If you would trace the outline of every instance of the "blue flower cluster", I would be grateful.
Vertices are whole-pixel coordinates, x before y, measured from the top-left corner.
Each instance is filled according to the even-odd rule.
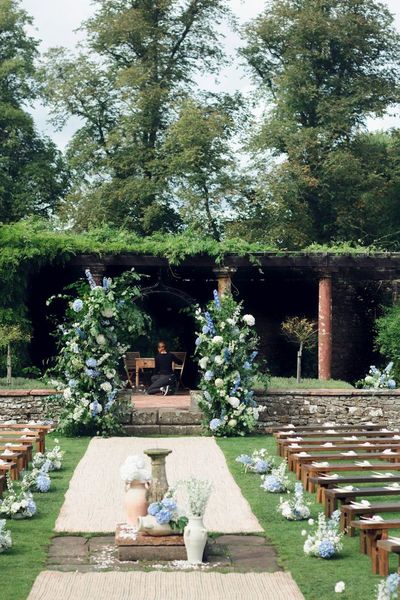
[[[250,455],[243,454],[236,457],[235,461],[246,466],[247,465],[251,465],[253,461]]]
[[[214,290],[213,293],[215,306],[219,309],[221,308],[221,303],[219,295],[217,290]]]
[[[39,473],[36,479],[36,487],[37,491],[42,493],[46,493],[50,490],[51,484],[51,480],[47,472],[43,471],[43,468]]]
[[[80,312],[83,308],[83,301],[79,299],[77,299],[73,302],[72,306],[72,310],[73,308],[74,312],[78,312],[76,313]]]
[[[150,503],[148,510],[148,513],[156,518],[157,522],[162,525],[170,523],[173,520],[175,511],[177,510],[177,506],[176,501],[172,498],[165,498],[160,502]]]
[[[332,541],[328,539],[324,540],[322,540],[319,546],[319,556],[322,558],[327,559],[332,557],[335,553],[335,547]]]
[[[214,376],[214,375],[213,371],[209,370],[207,370],[204,375],[204,379],[207,381],[211,381]]]
[[[86,361],[86,363],[87,367],[92,368],[93,368],[97,367],[97,363],[96,359],[92,358],[88,358]]]
[[[267,491],[273,493],[278,493],[283,492],[285,491],[285,487],[283,483],[274,475],[270,475],[266,476],[263,482],[262,487]]]
[[[203,333],[205,334],[209,334],[214,335],[215,333],[215,327],[210,313],[208,311],[204,313],[205,321],[206,319],[206,324],[203,328]]]
[[[96,287],[97,287],[97,285],[91,272],[89,269],[86,269],[85,272],[86,277],[91,288],[92,289]]]
[[[209,426],[211,431],[216,431],[216,430],[223,425],[223,421],[221,419],[215,418],[210,421]]]
[[[400,575],[396,573],[392,573],[394,574],[389,575],[386,580],[386,587],[389,593],[393,594],[398,593],[398,591],[400,584]]]

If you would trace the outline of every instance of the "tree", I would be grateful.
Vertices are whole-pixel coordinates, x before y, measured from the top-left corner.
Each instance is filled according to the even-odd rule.
[[[303,349],[314,347],[317,341],[316,324],[308,319],[299,317],[291,317],[286,319],[282,324],[282,329],[283,333],[290,341],[295,343],[298,345],[297,358],[297,370],[296,379],[297,383],[301,383],[301,372]]]
[[[64,213],[82,227],[103,221],[119,226],[124,226],[142,234],[160,230],[174,231],[179,226],[180,220],[169,195],[166,168],[168,161],[165,145],[166,132],[176,119],[176,107],[193,87],[193,77],[200,72],[214,72],[222,59],[217,26],[228,12],[227,0],[96,0],[97,11],[83,26],[87,36],[86,45],[77,57],[71,56],[63,49],[51,49],[43,75],[46,99],[52,104],[54,120],[61,126],[71,115],[81,118],[82,125],[73,137],[68,149],[70,164],[75,176],[75,186],[64,208]]]
[[[26,104],[37,98],[37,89],[34,78],[38,42],[26,33],[26,27],[33,22],[25,11],[21,9],[19,0],[0,0],[0,193],[0,222],[8,222],[17,220],[28,214],[36,214],[47,217],[54,209],[67,186],[67,176],[60,154],[53,143],[45,137],[38,134],[31,116],[26,110]]]
[[[25,341],[26,342],[30,340],[30,335],[22,330],[22,328],[18,325],[0,325],[0,348],[6,349],[7,353],[7,359],[6,363],[7,367],[7,384],[10,385],[12,384],[12,345],[16,343]]]
[[[337,179],[329,177],[338,157],[343,165],[354,151],[352,143],[357,135],[365,128],[367,116],[383,116],[388,106],[399,100],[399,75],[400,39],[393,26],[393,18],[387,8],[374,0],[271,0],[263,14],[245,27],[246,44],[242,52],[263,92],[272,105],[265,115],[264,121],[253,140],[253,148],[256,152],[269,150],[280,159],[268,176],[268,194],[258,188],[254,203],[272,211],[273,237],[285,246],[305,245],[313,241],[324,243],[340,236],[341,205],[337,203],[336,190]]]
[[[238,102],[228,97],[219,99],[215,102],[203,103],[193,100],[184,101],[178,120],[172,124],[167,133],[165,145],[167,167],[171,183],[171,193],[177,196],[180,204],[180,211],[184,223],[190,226],[193,231],[197,231],[203,235],[210,235],[219,241],[224,224],[223,216],[229,211],[238,192],[239,182],[234,156],[230,142],[235,129],[234,113],[238,108]]]

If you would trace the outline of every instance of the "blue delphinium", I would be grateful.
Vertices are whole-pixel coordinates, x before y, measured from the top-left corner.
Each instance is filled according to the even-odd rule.
[[[253,351],[250,357],[250,361],[254,361],[258,354],[258,352],[257,351]]]
[[[51,481],[50,478],[46,472],[41,471],[38,475],[36,479],[36,490],[42,493],[47,493],[50,489],[51,485]]]
[[[246,370],[250,370],[252,367],[249,361],[245,361],[243,365],[243,368]]]
[[[160,504],[157,502],[153,502],[155,503],[151,503],[148,508],[148,514],[150,514],[152,516],[156,516],[160,509]]]
[[[232,355],[231,351],[227,348],[224,348],[223,352],[224,358],[224,359],[226,362],[229,361]]]
[[[217,290],[214,290],[213,293],[215,306],[219,309],[221,308],[221,303],[219,295]]]
[[[72,305],[72,309],[76,312],[78,313],[79,312],[83,309],[83,301],[80,299],[75,299]]]
[[[171,520],[171,516],[172,518],[171,512],[166,508],[161,508],[163,509],[159,510],[155,516],[156,519],[159,524],[163,525],[164,524],[168,524]]]
[[[211,316],[209,312],[208,311],[204,313],[204,316],[206,320],[207,325],[211,334],[214,334],[215,332],[215,328],[214,323]]]
[[[203,393],[203,397],[204,396],[206,400],[210,402],[211,400],[211,396],[209,392],[208,391],[204,391]]]
[[[97,287],[97,285],[91,272],[89,269],[86,269],[85,272],[86,277],[91,288],[92,289],[96,287]]]
[[[210,421],[209,426],[211,431],[216,431],[223,423],[223,421],[221,419],[215,418]]]
[[[335,547],[332,541],[328,539],[324,540],[322,540],[319,547],[319,553],[320,557],[326,559],[332,557],[335,553]]]
[[[111,279],[109,278],[103,277],[103,289],[107,291],[109,290],[111,282]]]

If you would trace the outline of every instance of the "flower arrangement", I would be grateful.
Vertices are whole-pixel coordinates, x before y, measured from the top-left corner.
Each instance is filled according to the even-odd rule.
[[[135,481],[139,482],[144,483],[151,481],[151,475],[150,471],[146,467],[146,465],[144,457],[137,455],[131,455],[126,458],[125,462],[121,465],[120,469],[120,473],[121,479],[125,482],[126,486]]]
[[[258,364],[256,363],[258,338],[254,328],[255,320],[252,315],[241,315],[242,305],[236,303],[230,294],[220,297],[214,290],[214,299],[204,312],[198,307],[195,314],[198,328],[196,343],[196,352],[202,377],[200,384],[202,395],[199,404],[205,416],[205,422],[207,429],[217,436],[227,436],[244,435],[254,429],[262,408],[257,406],[252,388],[254,378],[258,370]]]
[[[174,531],[182,532],[188,523],[188,519],[178,507],[175,497],[168,494],[159,502],[151,503],[148,508],[148,514],[155,517],[156,521],[161,525],[169,524]]]
[[[372,365],[369,370],[369,372],[364,379],[357,382],[357,387],[365,388],[370,389],[396,389],[396,381],[391,377],[391,373],[393,368],[394,362],[389,362],[387,366],[381,372],[376,366]]]
[[[303,485],[299,482],[295,483],[294,496],[284,500],[281,496],[279,506],[276,508],[281,515],[288,520],[297,521],[308,519],[310,516],[310,511],[309,507],[304,499],[304,492]]]
[[[262,476],[262,481],[261,488],[268,492],[273,493],[280,493],[288,491],[291,485],[290,480],[287,474],[287,461],[283,461],[277,468],[273,468],[269,474]]]
[[[376,600],[398,600],[399,596],[400,574],[394,573],[389,575],[385,580],[381,581],[377,588],[377,593]]]
[[[104,277],[102,285],[97,285],[90,271],[86,271],[89,288],[80,286],[80,297],[69,301],[65,321],[58,329],[60,349],[55,370],[57,380],[52,384],[63,393],[62,410],[59,420],[58,429],[67,435],[118,433],[121,429],[119,418],[120,407],[116,401],[117,395],[123,384],[118,373],[118,366],[128,347],[122,342],[128,336],[140,335],[145,330],[146,318],[135,302],[140,296],[140,291],[137,285],[140,276],[131,271],[114,280]],[[55,403],[59,403],[59,396],[54,396]]]
[[[182,482],[185,487],[187,493],[190,515],[201,517],[204,515],[208,501],[212,491],[212,485],[210,481],[206,480],[201,480],[191,477],[190,479]]]
[[[32,466],[37,469],[42,469],[44,468],[46,472],[51,471],[57,471],[61,469],[64,456],[65,452],[61,450],[61,448],[57,439],[54,439],[55,445],[52,450],[50,450],[44,453],[38,452],[34,455],[32,462]]]
[[[305,554],[326,559],[331,558],[341,551],[342,547],[342,539],[343,535],[339,530],[340,511],[335,511],[330,519],[327,519],[323,513],[319,513],[316,529],[311,533],[309,533],[303,547]],[[309,524],[314,526],[314,520],[310,519]],[[307,535],[306,530],[301,533]]]
[[[250,455],[243,454],[238,456],[236,459],[236,461],[244,466],[245,472],[250,471],[261,475],[269,473],[273,467],[275,463],[274,458],[269,455],[268,451],[264,448],[256,450]]]
[[[21,485],[11,481],[9,475],[7,475],[7,492],[5,498],[0,501],[0,516],[2,516],[14,519],[24,519],[33,517],[36,512],[36,506],[31,493],[26,491],[21,488]]]
[[[42,493],[46,493],[50,490],[51,484],[51,480],[47,468],[46,462],[40,469],[34,468],[29,472],[24,475],[20,485],[22,490],[27,492],[32,491],[36,491]]]
[[[0,553],[4,552],[12,547],[12,540],[11,533],[10,531],[6,529],[6,520],[0,520]]]

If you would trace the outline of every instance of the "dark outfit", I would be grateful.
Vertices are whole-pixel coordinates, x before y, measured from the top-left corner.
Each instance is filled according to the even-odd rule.
[[[173,363],[182,364],[182,360],[175,356],[174,354],[168,352],[164,354],[158,353],[155,358],[155,373],[151,379],[151,384],[147,390],[147,394],[155,394],[160,392],[160,388],[171,384],[174,376],[173,368],[172,367]]]

